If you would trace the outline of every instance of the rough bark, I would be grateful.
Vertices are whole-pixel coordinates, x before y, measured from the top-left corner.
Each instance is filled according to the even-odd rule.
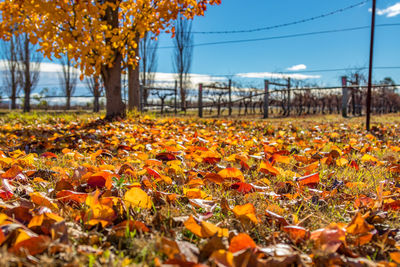
[[[112,120],[118,118],[122,118],[126,116],[125,105],[122,100],[121,87],[121,79],[122,69],[121,65],[122,61],[122,55],[117,49],[113,51],[114,55],[114,61],[111,67],[107,64],[102,66],[101,74],[103,79],[105,89],[106,97],[106,120]],[[106,10],[105,14],[103,18],[112,29],[118,29],[119,25],[119,12],[117,8],[112,8],[110,5]],[[112,45],[112,38],[106,38],[106,43]],[[115,3],[115,0],[108,0],[107,2]]]
[[[114,63],[112,67],[103,66],[102,71],[102,76],[104,83],[106,94],[106,120],[112,120],[118,118],[123,118],[126,116],[125,105],[122,100],[121,87],[121,74],[122,70],[121,65],[122,57],[120,53],[117,53]]]

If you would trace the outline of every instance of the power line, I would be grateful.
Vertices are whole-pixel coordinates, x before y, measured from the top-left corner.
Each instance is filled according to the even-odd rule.
[[[247,33],[256,32],[274,29],[295,25],[303,23],[312,21],[330,16],[340,13],[341,13],[354,8],[365,4],[371,0],[366,0],[361,2],[342,8],[323,14],[316,16],[291,22],[270,26],[256,28],[243,30],[221,31],[192,31],[192,33],[197,34],[226,34]]]
[[[259,38],[245,39],[234,40],[222,41],[210,42],[200,43],[187,46],[189,47],[197,47],[213,45],[240,43],[252,42],[261,41],[281,39],[301,37],[308,36],[324,34],[332,33],[345,32],[361,30],[366,29],[370,29],[370,26],[362,26],[358,27],[347,28],[328,30],[303,33],[287,35],[275,36]],[[379,24],[375,26],[377,27],[385,27],[400,26],[400,23],[392,23],[390,24]],[[158,49],[171,49],[176,47],[174,46],[166,46],[162,47],[158,47]]]

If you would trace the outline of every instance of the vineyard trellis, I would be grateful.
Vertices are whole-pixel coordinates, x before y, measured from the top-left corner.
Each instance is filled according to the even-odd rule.
[[[178,108],[177,104],[178,90],[177,82],[176,80],[173,88],[163,87],[151,87],[141,86],[140,89],[141,100],[140,103],[140,111],[149,110],[153,110],[159,108],[160,113],[164,115],[165,107],[168,107],[173,110],[174,114],[177,114],[177,110]],[[150,99],[144,98],[144,91],[147,91],[146,95],[151,97]]]
[[[229,111],[229,117],[233,114],[238,116],[253,115],[263,115],[263,118],[267,118],[271,115],[286,117],[292,115],[299,116],[313,114],[341,114],[345,117],[351,116],[361,116],[365,112],[364,108],[366,103],[366,92],[367,86],[360,85],[356,82],[349,82],[347,77],[342,77],[342,85],[330,87],[291,87],[291,82],[290,78],[286,79],[282,82],[264,80],[264,89],[256,88],[252,88],[245,90],[241,90],[232,86],[232,80],[228,81],[229,86],[219,85],[214,84],[208,85],[199,84],[199,90],[197,107],[193,106],[191,108],[198,108],[199,117],[210,116],[217,117],[222,116],[226,107]],[[372,86],[373,90],[372,112],[381,114],[400,111],[400,95],[396,93],[398,85],[392,84],[376,84]],[[215,108],[217,110],[216,115],[211,111]],[[204,108],[208,112],[203,112]]]
[[[286,117],[292,115],[299,116],[317,114],[340,114],[344,117],[365,115],[366,109],[366,94],[367,86],[358,84],[357,77],[354,81],[344,76],[341,85],[329,87],[308,86],[308,87],[293,86],[294,82],[290,79],[272,80],[264,80],[264,88],[250,87],[252,88],[242,87],[230,79],[225,82],[218,82],[207,84],[200,83],[197,90],[190,90],[191,97],[186,104],[188,110],[198,110],[198,117],[259,116],[263,118],[276,117]],[[148,87],[141,86],[141,111],[149,111],[163,114],[167,113],[178,115],[180,104],[176,81],[175,86],[169,87],[160,86]],[[400,96],[396,91],[399,85],[394,84],[376,84],[372,86],[372,112],[376,114],[400,112]],[[65,96],[40,95],[32,97],[33,103],[33,109],[46,110],[65,110]],[[87,95],[71,96],[72,102],[71,110],[91,109],[93,101],[93,96]],[[10,101],[8,97],[3,97],[0,101],[0,108],[8,110]],[[23,96],[17,96],[18,104],[21,105]],[[147,90],[148,99],[143,98],[144,90]],[[104,108],[105,98],[101,97],[102,108]]]

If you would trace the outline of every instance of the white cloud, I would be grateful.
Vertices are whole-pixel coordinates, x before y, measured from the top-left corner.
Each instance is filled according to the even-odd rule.
[[[57,73],[61,73],[62,71],[62,64],[43,62],[40,65],[40,72]],[[0,71],[6,71],[8,70],[6,66],[6,60],[0,60]],[[73,70],[79,74],[80,74],[80,70],[74,68]],[[33,62],[32,64],[34,64]]]
[[[189,74],[190,78],[192,84],[207,83],[211,83],[221,81],[226,81],[227,79],[223,77],[214,77],[209,75],[199,74],[195,74],[191,73],[193,74]],[[177,81],[177,75],[174,73],[168,73],[158,72],[156,73],[155,74],[155,82],[158,83],[171,83],[175,82],[176,79]]]
[[[307,66],[304,64],[297,64],[299,65],[295,65],[286,69],[289,71],[296,71],[303,70],[307,69]]]
[[[398,15],[400,15],[400,2],[397,3],[385,9],[377,9],[377,14],[382,16],[383,15],[390,18],[390,17],[394,17]],[[370,10],[371,12],[371,9]]]
[[[236,75],[236,76],[244,78],[261,78],[268,79],[266,78],[274,79],[272,78],[281,79],[285,79],[290,78],[296,80],[314,79],[318,79],[322,77],[319,75],[313,75],[295,74],[297,73],[289,74],[278,73],[264,72],[260,72],[258,73],[240,73]]]

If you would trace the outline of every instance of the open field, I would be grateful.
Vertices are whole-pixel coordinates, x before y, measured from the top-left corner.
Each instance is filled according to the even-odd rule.
[[[373,118],[374,127],[371,133],[364,132],[364,118],[343,119],[336,116],[323,116],[263,120],[257,119],[226,120],[182,118],[178,119],[131,115],[124,121],[104,122],[90,115],[65,114],[49,115],[44,114],[24,115],[13,113],[0,117],[0,165],[1,169],[0,210],[0,256],[4,265],[30,264],[55,265],[124,266],[169,264],[179,266],[294,266],[325,266],[334,265],[359,266],[398,266],[400,259],[400,115],[386,115]]]

